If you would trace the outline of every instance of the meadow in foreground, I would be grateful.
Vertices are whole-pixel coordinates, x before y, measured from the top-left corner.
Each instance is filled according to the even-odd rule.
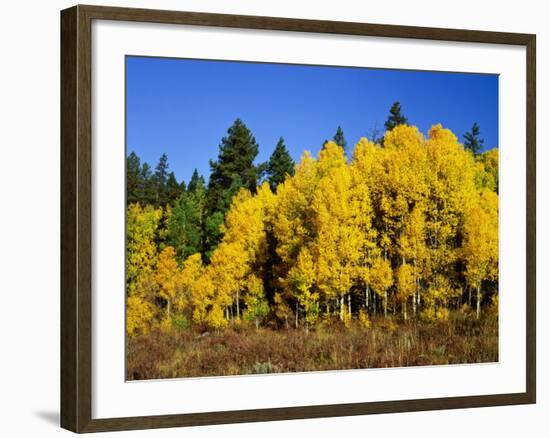
[[[303,330],[290,329],[256,328],[250,324],[221,331],[177,330],[168,333],[156,330],[145,336],[128,338],[127,380],[276,373],[433,365],[482,363],[498,361],[498,322],[495,314],[491,313],[478,320],[454,310],[447,321],[427,325],[412,321],[397,324],[390,318],[385,320],[381,317],[372,321],[371,328],[366,328],[356,321],[347,327],[336,320],[329,324],[325,321],[307,333]]]

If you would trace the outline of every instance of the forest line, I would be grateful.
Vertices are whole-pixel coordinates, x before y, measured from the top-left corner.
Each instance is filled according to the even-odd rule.
[[[254,165],[259,148],[252,134],[241,120],[236,121],[222,140],[217,161],[210,163],[211,173],[208,183],[196,171],[187,186],[178,183],[174,175],[168,173],[167,156],[163,156],[154,172],[133,153],[128,156],[127,181],[127,332],[132,336],[154,329],[185,329],[193,325],[218,329],[243,322],[274,327],[304,327],[307,331],[323,320],[337,319],[348,325],[354,320],[368,328],[374,315],[395,315],[404,320],[414,317],[426,322],[446,320],[453,308],[479,319],[483,306],[498,305],[498,149],[480,153],[479,127],[475,124],[462,145],[452,132],[436,124],[425,137],[401,115],[400,108],[394,105],[383,138],[361,139],[347,157],[344,134],[340,127],[332,140],[325,143],[317,158],[306,152],[295,166],[281,138],[267,164]]]

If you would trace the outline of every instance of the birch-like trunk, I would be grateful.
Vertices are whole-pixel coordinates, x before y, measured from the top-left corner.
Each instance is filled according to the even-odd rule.
[[[417,269],[416,262],[416,257],[413,262],[414,266],[415,287],[415,290],[413,294],[413,298],[412,302],[413,306],[413,313],[416,317],[417,301],[417,296],[419,292],[418,283],[417,272],[416,274]]]
[[[477,287],[477,288],[477,293],[476,302],[477,300],[476,307],[476,318],[479,319],[480,317],[481,296],[481,294],[480,286]]]

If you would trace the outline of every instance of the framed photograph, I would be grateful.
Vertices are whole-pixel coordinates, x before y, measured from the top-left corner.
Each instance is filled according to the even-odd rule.
[[[77,432],[87,432],[278,420],[536,403],[535,329],[535,35],[436,28],[88,6],[77,6],[61,12],[61,427]]]

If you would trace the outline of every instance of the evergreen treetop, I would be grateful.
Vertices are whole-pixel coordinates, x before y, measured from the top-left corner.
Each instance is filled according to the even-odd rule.
[[[408,119],[402,114],[402,110],[400,102],[396,101],[392,105],[390,109],[390,114],[387,120],[384,125],[387,131],[390,131],[397,126],[405,124],[408,124]]]
[[[475,155],[479,154],[483,147],[484,139],[480,138],[480,128],[477,122],[474,123],[470,131],[465,133],[463,136],[464,140],[464,145],[465,149],[469,150]]]
[[[273,192],[275,192],[277,186],[284,181],[287,175],[294,175],[294,162],[289,153],[282,137],[281,136],[272,154],[271,155],[267,164],[267,172],[268,176],[267,179]]]
[[[255,191],[259,175],[259,168],[253,163],[258,153],[258,145],[250,130],[239,117],[228,130],[226,136],[222,138],[219,148],[218,160],[214,161],[210,160],[211,173],[208,186],[210,201],[209,203],[211,211],[218,209],[220,202],[224,196],[224,191],[228,190],[239,177],[242,186],[252,191]]]

